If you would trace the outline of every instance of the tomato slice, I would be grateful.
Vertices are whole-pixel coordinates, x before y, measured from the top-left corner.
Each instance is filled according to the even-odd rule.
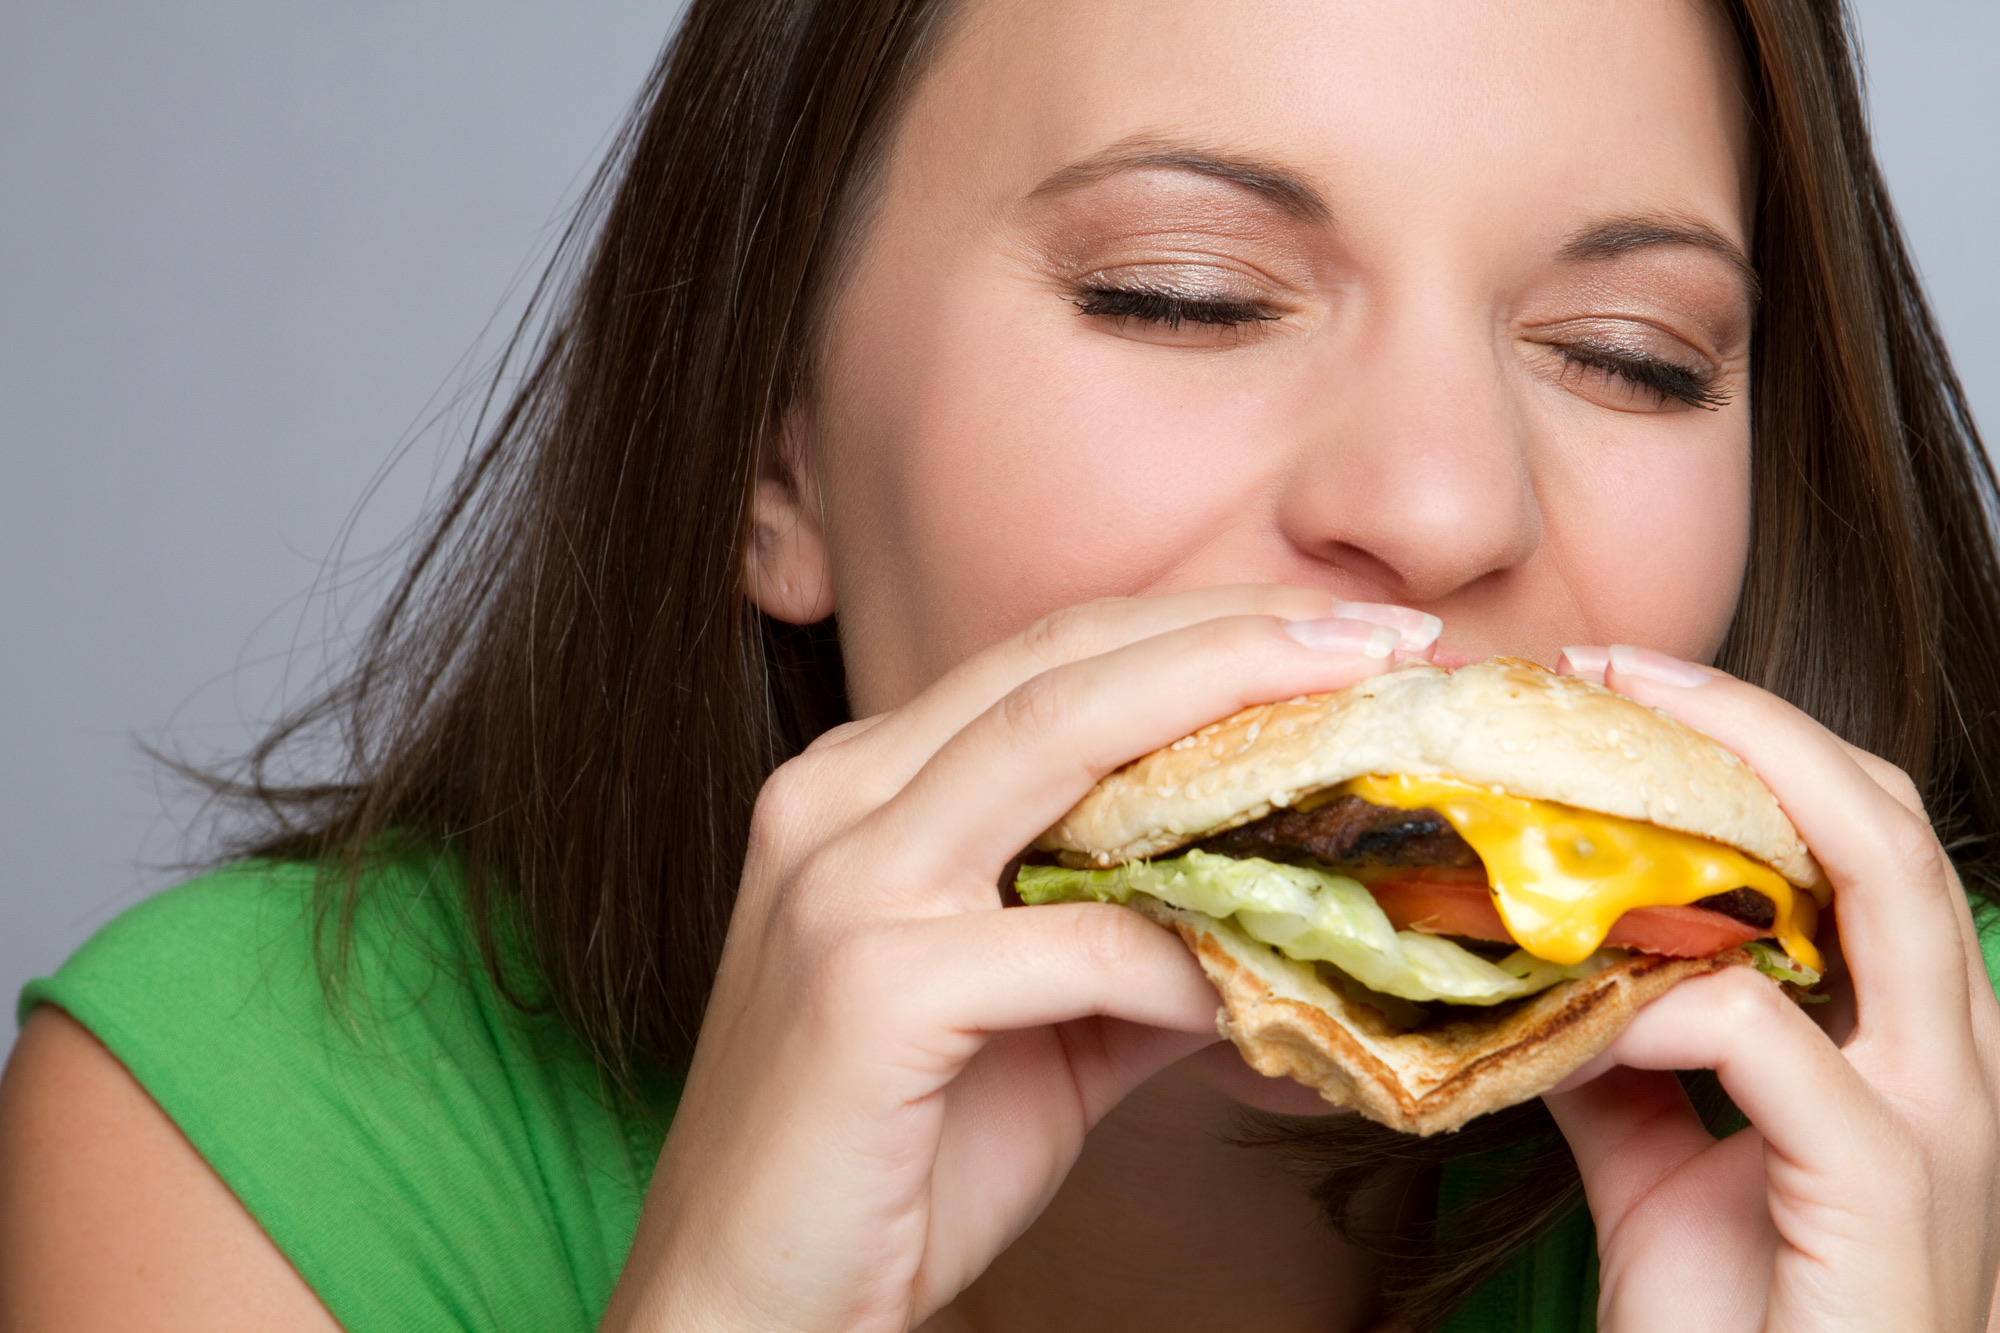
[[[1620,917],[1606,937],[1606,945],[1677,957],[1703,957],[1769,934],[1765,930],[1713,911],[1691,905],[1669,905],[1634,909]]]
[[[1482,877],[1474,884],[1461,872],[1423,872],[1413,877],[1371,882],[1367,885],[1396,929],[1498,942],[1512,942]],[[1717,912],[1693,906],[1651,906],[1626,912],[1614,923],[1605,940],[1605,945],[1676,957],[1704,957],[1769,933]]]
[[[1476,884],[1461,879],[1456,882],[1430,877],[1371,882],[1367,885],[1397,930],[1413,930],[1418,932],[1500,942],[1511,940],[1482,874],[1478,874]]]

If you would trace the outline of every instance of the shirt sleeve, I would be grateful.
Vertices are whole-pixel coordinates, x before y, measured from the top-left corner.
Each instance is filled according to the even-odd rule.
[[[439,858],[408,858],[369,874],[344,952],[313,925],[320,915],[312,867],[253,863],[223,869],[139,904],[106,927],[56,973],[23,991],[21,1014],[47,1003],[68,1011],[124,1063],[272,1238],[341,1324],[351,1330],[594,1328],[629,1246],[665,1117],[626,1114],[552,1019],[531,1017],[496,994],[460,923],[455,883]]]

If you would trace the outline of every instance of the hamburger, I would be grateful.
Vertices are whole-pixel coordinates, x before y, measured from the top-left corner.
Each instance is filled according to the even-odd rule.
[[[1407,1133],[1432,1134],[1545,1092],[1606,1047],[1643,1004],[1685,979],[1733,966],[1754,966],[1807,1000],[1824,967],[1812,937],[1832,890],[1775,798],[1743,761],[1704,734],[1599,685],[1515,659],[1497,658],[1453,671],[1415,663],[1343,691],[1248,708],[1111,773],[1037,841],[1014,886],[1023,902],[1100,901],[1128,905],[1180,933],[1221,995],[1218,1028],[1262,1074],[1295,1078],[1337,1104]]]

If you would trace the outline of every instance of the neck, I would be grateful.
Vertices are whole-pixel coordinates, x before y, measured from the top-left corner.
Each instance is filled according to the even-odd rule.
[[[1375,1263],[1328,1228],[1302,1179],[1286,1170],[1269,1152],[1228,1143],[1238,1105],[1184,1067],[1175,1067],[1138,1089],[1090,1133],[1081,1156],[1047,1209],[959,1298],[925,1325],[923,1333],[1009,1333],[1013,1330],[1089,1330],[1099,1333],[1221,1327],[1256,1328],[1265,1333],[1362,1329],[1375,1303]]]

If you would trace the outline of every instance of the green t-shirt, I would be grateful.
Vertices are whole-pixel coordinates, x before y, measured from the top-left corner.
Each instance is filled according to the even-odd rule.
[[[596,1327],[630,1245],[673,1097],[665,1094],[661,1116],[618,1110],[588,1061],[552,1018],[533,1018],[499,994],[481,965],[456,909],[455,884],[439,860],[414,856],[374,872],[354,926],[344,1003],[328,1006],[314,955],[310,911],[313,870],[302,865],[242,864],[210,874],[136,905],[83,946],[52,978],[32,982],[21,996],[21,1016],[43,1001],[67,1010],[123,1062],[242,1202],[347,1330],[582,1330]]]
[[[353,926],[351,979],[337,1004],[328,1005],[313,947],[310,867],[247,863],[215,872],[135,906],[86,943],[53,977],[30,983],[19,1002],[23,1020],[36,1003],[56,1004],[92,1031],[133,1073],[268,1233],[342,1325],[355,1333],[436,1329],[594,1329],[626,1255],[677,1089],[662,1089],[643,1106],[611,1097],[588,1060],[552,1017],[528,1015],[501,995],[477,961],[445,862],[414,855],[374,872]],[[1579,1213],[1478,1292],[1448,1325],[1449,1333],[1572,1333],[1593,1328],[1597,1261],[1588,1218]],[[1469,1177],[1448,1172],[1443,1189],[1461,1198]],[[1985,937],[1990,970],[2000,949],[1999,928]]]

